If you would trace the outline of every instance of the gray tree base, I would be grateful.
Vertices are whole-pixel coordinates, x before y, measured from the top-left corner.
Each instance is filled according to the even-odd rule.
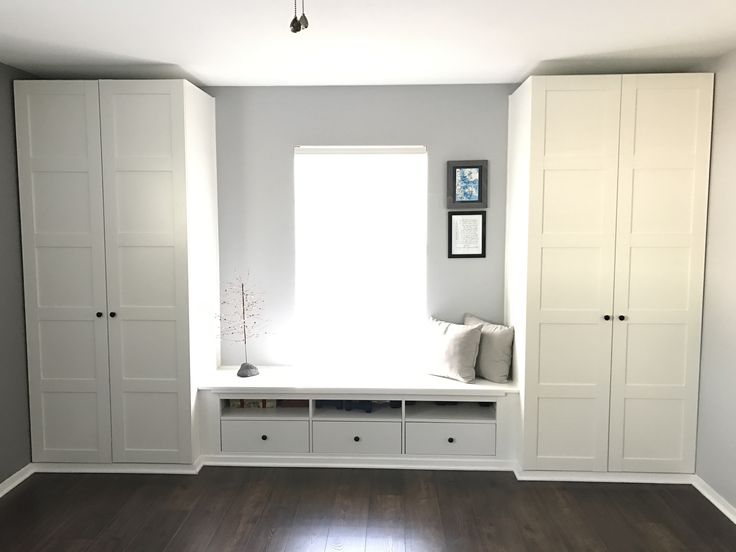
[[[241,364],[240,368],[236,374],[240,377],[250,377],[255,376],[259,374],[258,368],[254,365],[248,362]]]

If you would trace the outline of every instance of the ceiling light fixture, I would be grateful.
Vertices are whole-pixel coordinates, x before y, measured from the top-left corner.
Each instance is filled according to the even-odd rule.
[[[305,14],[304,7],[304,0],[302,0],[302,12],[301,17],[297,18],[297,0],[294,0],[294,16],[290,24],[290,29],[292,33],[297,33],[304,29],[307,29],[309,25],[309,22]]]

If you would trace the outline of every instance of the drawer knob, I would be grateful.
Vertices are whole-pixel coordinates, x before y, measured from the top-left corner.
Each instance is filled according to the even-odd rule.
[[[611,316],[607,314],[603,316],[603,318],[605,321],[609,321],[611,320]]]
[[[264,434],[264,435],[261,436],[261,438],[264,442],[265,441],[268,439],[268,436]]]
[[[453,437],[449,437],[448,439],[448,443],[454,443],[455,439]]]
[[[115,312],[110,312],[109,316],[112,318],[115,318],[117,315],[117,313]]]
[[[622,321],[626,320],[626,316],[624,315],[619,315],[618,318],[621,322]]]
[[[360,437],[358,436],[356,436],[352,439],[356,442],[359,442],[360,441]]]
[[[97,318],[101,318],[103,315],[103,313],[98,311],[97,313],[96,311],[96,316]]]

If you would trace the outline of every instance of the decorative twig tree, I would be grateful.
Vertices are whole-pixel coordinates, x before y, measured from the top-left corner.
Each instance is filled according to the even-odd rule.
[[[256,366],[248,362],[248,354],[247,347],[249,339],[255,338],[262,334],[262,326],[263,298],[258,292],[254,291],[249,282],[249,275],[245,280],[238,275],[234,280],[225,284],[221,304],[221,311],[219,315],[220,325],[220,336],[223,341],[243,342],[245,362],[241,366],[238,372],[238,376],[243,377],[255,376],[259,373]]]

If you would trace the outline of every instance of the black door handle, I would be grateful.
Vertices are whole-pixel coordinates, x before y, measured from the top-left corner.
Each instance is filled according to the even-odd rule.
[[[264,434],[264,435],[261,436],[261,438],[264,442],[265,441],[268,439],[268,436]]]
[[[109,316],[112,318],[115,318],[117,314],[115,313],[117,312],[110,312]]]
[[[101,318],[103,315],[103,313],[101,312],[96,312],[96,316],[97,318]]]
[[[454,443],[454,439],[455,438],[452,437],[448,438],[448,443]]]
[[[603,319],[606,321],[610,321],[612,316],[607,314],[603,316]]]
[[[626,320],[626,316],[624,315],[619,315],[618,318],[621,322],[622,321]]]
[[[359,442],[360,441],[360,437],[359,436],[355,436],[353,440],[356,442]]]

